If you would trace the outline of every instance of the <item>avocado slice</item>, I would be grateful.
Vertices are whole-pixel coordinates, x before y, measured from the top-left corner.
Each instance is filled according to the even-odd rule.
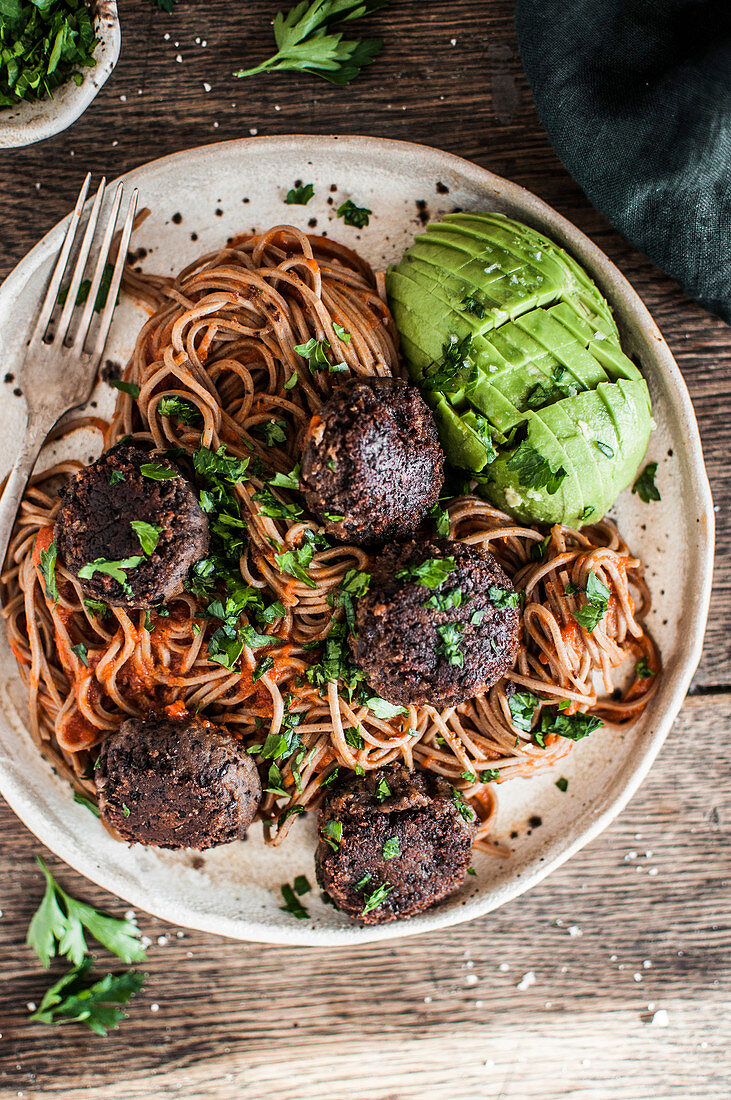
[[[508,465],[519,448],[514,447],[501,453],[490,467],[487,480],[482,489],[491,501],[522,522],[557,523],[578,524],[584,510],[584,499],[578,474],[562,445],[544,422],[532,411],[524,415],[527,425],[526,444],[541,458],[547,461],[554,475],[561,467],[566,473],[554,494],[537,485],[527,484],[524,472]]]
[[[491,456],[480,436],[472,426],[475,422],[473,413],[472,425],[469,420],[469,416],[462,417],[440,396],[432,408],[442,443],[453,465],[471,472],[478,473],[486,467]]]

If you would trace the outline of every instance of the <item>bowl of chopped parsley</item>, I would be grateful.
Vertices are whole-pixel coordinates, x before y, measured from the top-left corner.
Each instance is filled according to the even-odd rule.
[[[114,68],[120,51],[120,32],[116,0],[0,0],[0,149],[25,146],[52,136],[66,129],[90,104]]]

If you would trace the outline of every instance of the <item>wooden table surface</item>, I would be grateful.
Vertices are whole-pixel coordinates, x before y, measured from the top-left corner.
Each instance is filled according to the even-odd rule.
[[[276,0],[181,0],[170,16],[147,0],[119,0],[124,45],[118,67],[87,114],[67,133],[29,149],[0,153],[0,278],[70,208],[85,170],[112,177],[165,153],[252,133],[359,133],[429,143],[472,160],[535,191],[587,233],[623,269],[658,321],[687,381],[696,409],[718,512],[717,566],[707,643],[691,694],[648,780],[615,824],[539,887],[491,915],[452,930],[353,950],[266,948],[172,928],[140,913],[141,928],[151,940],[148,983],[121,1028],[103,1040],[74,1025],[52,1030],[26,1022],[26,1003],[40,1000],[48,978],[24,943],[27,924],[43,890],[33,857],[42,847],[3,803],[0,807],[0,1096],[59,1096],[106,1100],[177,1096],[341,1100],[412,1100],[417,1098],[631,1100],[729,1096],[729,865],[731,685],[731,569],[728,477],[731,330],[692,302],[605,222],[562,168],[540,125],[518,57],[510,0],[395,0],[368,23],[387,43],[380,59],[346,90],[300,75],[265,76],[238,83],[231,70],[268,55]],[[70,891],[117,913],[126,907],[43,852]]]

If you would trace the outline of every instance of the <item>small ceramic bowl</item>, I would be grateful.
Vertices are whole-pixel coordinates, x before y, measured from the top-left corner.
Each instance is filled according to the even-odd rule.
[[[15,148],[29,145],[60,133],[73,123],[89,106],[115,67],[120,52],[121,38],[116,0],[95,0],[92,5],[95,11],[95,29],[99,41],[95,53],[96,65],[82,70],[84,78],[80,86],[70,81],[55,90],[52,96],[36,102],[23,102],[14,107],[0,109],[0,148]]]

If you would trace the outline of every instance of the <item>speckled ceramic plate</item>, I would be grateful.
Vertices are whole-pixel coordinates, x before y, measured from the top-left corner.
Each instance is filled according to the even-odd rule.
[[[0,645],[0,789],[14,810],[43,843],[83,874],[134,905],[175,923],[247,940],[277,943],[336,945],[391,938],[455,924],[492,910],[535,884],[595,836],[617,815],[646,775],[680,707],[700,655],[710,591],[713,548],[713,508],[695,419],[684,381],[656,325],[624,277],[584,235],[532,194],[463,160],[425,147],[370,138],[281,137],[238,140],[185,152],[149,164],[128,175],[152,213],[137,235],[136,246],[146,248],[144,268],[169,274],[236,233],[287,222],[324,231],[360,251],[380,267],[398,258],[425,221],[458,207],[501,211],[535,226],[567,248],[595,278],[613,306],[627,352],[640,362],[650,387],[656,423],[648,456],[658,462],[662,502],[646,505],[626,491],[614,510],[625,537],[646,564],[655,601],[649,624],[662,650],[665,672],[660,689],[638,723],[620,733],[605,729],[578,743],[557,772],[500,785],[496,835],[513,849],[509,860],[477,855],[476,874],[447,902],[411,921],[361,929],[321,901],[316,890],[306,898],[310,919],[301,922],[280,910],[280,886],[303,872],[314,883],[314,822],[299,820],[282,849],[267,850],[255,826],[248,840],[203,853],[154,851],[115,842],[38,755],[25,728],[25,694],[3,635]],[[0,289],[0,343],[5,373],[17,366],[66,224],[61,222],[22,261]],[[7,469],[20,442],[24,405],[8,382],[0,391],[1,467]],[[115,319],[110,358],[125,361],[144,313],[123,301]],[[374,211],[369,228],[350,229],[334,217],[338,205],[348,197]],[[315,183],[316,196],[307,207],[284,206],[284,196],[296,179]],[[110,410],[115,393],[103,384],[96,396],[101,411]],[[570,779],[566,794],[555,788],[557,773]],[[76,439],[77,454],[89,459],[92,453]]]

